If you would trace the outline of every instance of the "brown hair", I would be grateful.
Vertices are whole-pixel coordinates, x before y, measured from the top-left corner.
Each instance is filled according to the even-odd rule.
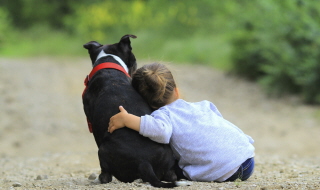
[[[158,63],[151,63],[153,64],[148,64],[136,70],[132,77],[132,84],[133,86],[147,102],[153,109],[157,109],[167,104],[172,96],[176,87],[174,79],[169,69],[165,65]]]

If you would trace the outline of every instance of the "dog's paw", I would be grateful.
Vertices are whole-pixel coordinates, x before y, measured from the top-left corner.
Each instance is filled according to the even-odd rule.
[[[193,183],[190,181],[177,181],[174,183],[178,186],[191,186]]]
[[[98,178],[101,184],[103,184],[108,183],[112,181],[112,176],[108,173],[102,173],[98,176],[100,177]]]

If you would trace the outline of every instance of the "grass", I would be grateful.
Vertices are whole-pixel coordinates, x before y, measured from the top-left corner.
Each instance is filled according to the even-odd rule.
[[[150,60],[171,62],[181,64],[204,64],[223,70],[228,70],[230,67],[230,55],[231,48],[228,43],[228,39],[226,35],[221,35],[203,36],[199,35],[189,38],[177,38],[179,39],[166,38],[164,34],[156,34],[146,31],[135,33],[138,37],[137,39],[131,39],[133,50],[138,60]],[[64,32],[58,31],[54,31],[44,26],[39,26],[25,31],[14,31],[7,40],[7,43],[1,46],[0,53],[1,57],[17,58],[43,56],[70,57],[87,55],[82,46],[85,43],[93,39],[88,40],[84,38],[70,35]],[[101,41],[102,44],[109,43],[116,43],[122,35],[111,39],[107,42]]]
[[[10,37],[2,47],[1,45],[0,54],[2,57],[17,58],[27,57],[46,56],[74,56],[81,55],[82,45],[79,39],[66,34],[66,33],[59,31],[53,31],[45,27],[38,27],[25,31],[14,31],[10,36]]]
[[[216,36],[196,36],[192,38],[186,39],[166,39],[159,37],[157,38],[148,34],[145,34],[132,41],[134,47],[134,51],[137,56],[138,57],[162,61],[167,61],[176,63],[203,64],[211,66],[218,69],[224,70],[228,70],[230,67],[230,54],[231,48],[229,43],[227,37],[222,35]]]
[[[320,123],[320,110],[316,110],[318,111],[315,111],[314,116]]]

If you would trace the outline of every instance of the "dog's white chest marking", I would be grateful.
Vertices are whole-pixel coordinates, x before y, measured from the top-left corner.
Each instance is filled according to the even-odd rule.
[[[97,57],[96,61],[101,58],[104,57],[109,56],[113,57],[116,61],[120,63],[123,68],[124,68],[127,73],[128,73],[128,69],[127,65],[123,62],[121,58],[115,55],[109,54],[107,54],[102,50]]]

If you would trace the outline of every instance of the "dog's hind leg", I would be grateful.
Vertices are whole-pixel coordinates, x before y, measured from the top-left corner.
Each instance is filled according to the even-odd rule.
[[[176,160],[174,165],[173,168],[175,172],[177,179],[178,180],[184,179],[188,180],[188,178],[184,176],[182,169],[180,168],[178,164],[178,160]]]
[[[168,170],[164,175],[162,179],[164,181],[173,182],[177,181],[177,176],[174,170]]]
[[[112,181],[112,176],[109,171],[109,169],[106,162],[101,162],[100,160],[101,174],[99,176],[100,183],[105,184],[103,183],[108,183]]]
[[[106,154],[107,156],[105,149],[104,150],[103,146],[100,146],[98,153],[99,159],[100,160],[101,174],[99,176],[100,183],[105,184],[103,183],[108,183],[112,181],[112,175],[111,175],[109,167],[105,158]]]
[[[169,182],[167,183],[161,182],[155,174],[155,173],[150,163],[146,162],[144,162],[139,165],[139,170],[141,178],[144,182],[149,182],[152,186],[162,188],[171,188],[176,187],[176,186],[175,182]]]

